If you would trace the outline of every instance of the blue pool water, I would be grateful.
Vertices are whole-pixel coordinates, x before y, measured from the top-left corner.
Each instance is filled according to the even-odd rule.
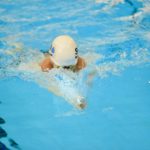
[[[30,1],[8,0],[1,0],[0,3],[0,102],[0,150],[12,149],[33,150],[113,150],[150,150],[150,144],[150,64],[150,0],[85,0],[87,1],[60,0],[34,0]],[[27,69],[25,65],[34,62],[38,62],[43,56],[43,52],[48,50],[53,39],[57,36],[63,34],[67,34],[73,37],[78,44],[80,54],[87,62],[87,67],[78,74],[63,72],[56,70],[45,73],[35,70],[35,65]],[[74,99],[79,95],[84,96],[87,102],[87,108],[82,111],[75,108],[70,104],[70,100]],[[59,75],[63,81],[55,79],[55,74]],[[55,91],[60,91],[60,96],[56,95]],[[54,87],[59,89],[53,91]]]

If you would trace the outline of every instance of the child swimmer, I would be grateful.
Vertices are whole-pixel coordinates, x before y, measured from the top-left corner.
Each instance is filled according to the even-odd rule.
[[[78,56],[78,50],[77,45],[73,39],[70,36],[66,35],[62,35],[57,37],[56,37],[52,43],[52,45],[49,51],[49,55],[45,57],[45,58],[40,64],[42,71],[46,72],[52,69],[53,68],[61,68],[68,69],[74,72],[77,72],[82,69],[86,67],[86,64],[84,59]],[[85,108],[86,106],[86,104],[84,100],[80,99],[77,100],[78,104],[78,108],[81,109]]]

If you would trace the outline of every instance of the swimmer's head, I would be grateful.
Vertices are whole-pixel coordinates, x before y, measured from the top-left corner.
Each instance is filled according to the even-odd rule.
[[[51,59],[55,65],[60,66],[65,66],[76,65],[78,57],[78,52],[77,45],[73,39],[69,36],[65,35],[62,35],[57,37],[53,40],[51,48],[49,52],[51,56]]]

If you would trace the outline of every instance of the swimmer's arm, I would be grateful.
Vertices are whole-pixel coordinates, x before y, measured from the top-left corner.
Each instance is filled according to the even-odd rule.
[[[78,60],[76,66],[76,70],[78,71],[86,67],[86,64],[84,59],[80,57],[78,57]]]
[[[53,65],[50,60],[50,57],[46,57],[40,64],[40,66],[43,72],[44,71],[45,72],[53,68]]]

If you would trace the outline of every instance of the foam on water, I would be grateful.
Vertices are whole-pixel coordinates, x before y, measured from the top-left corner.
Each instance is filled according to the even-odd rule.
[[[6,59],[9,55],[12,57],[5,61],[4,65],[1,69],[1,77],[16,76],[24,80],[32,81],[45,88],[57,95],[62,97],[70,103],[75,106],[77,106],[77,99],[82,97],[86,100],[86,93],[88,89],[90,84],[95,76],[98,76],[102,78],[106,77],[110,74],[118,74],[127,67],[141,64],[150,62],[150,52],[145,48],[139,48],[138,50],[134,49],[129,53],[125,52],[118,52],[118,51],[114,53],[108,57],[104,55],[100,55],[95,53],[88,53],[83,56],[87,63],[87,68],[77,74],[67,70],[61,69],[53,69],[48,72],[42,72],[39,63],[44,57],[43,53],[38,51],[29,49],[30,50],[22,50],[19,45],[21,46],[20,42],[18,46],[17,44],[15,44],[16,48],[13,50],[0,51]],[[114,61],[110,61],[106,62],[105,59],[111,59],[109,60],[117,59]],[[19,46],[19,51],[17,50]]]
[[[86,90],[87,86],[83,83],[82,73],[78,73],[78,74],[72,72],[64,69],[53,69],[48,72],[42,72],[40,67],[39,65],[40,61],[44,58],[43,54],[37,51],[31,50],[27,50],[29,51],[23,51],[19,52],[20,54],[14,53],[12,58],[5,62],[5,66],[1,69],[1,76],[5,77],[16,76],[24,80],[36,82],[36,83],[52,92],[57,95],[60,96],[64,97],[68,102],[72,104],[76,107],[78,106],[78,99],[85,99],[85,95],[84,94]],[[5,54],[5,58],[9,54],[8,50]],[[15,59],[14,58],[14,54],[15,56],[16,54]],[[84,90],[83,92],[83,88],[84,86]]]

